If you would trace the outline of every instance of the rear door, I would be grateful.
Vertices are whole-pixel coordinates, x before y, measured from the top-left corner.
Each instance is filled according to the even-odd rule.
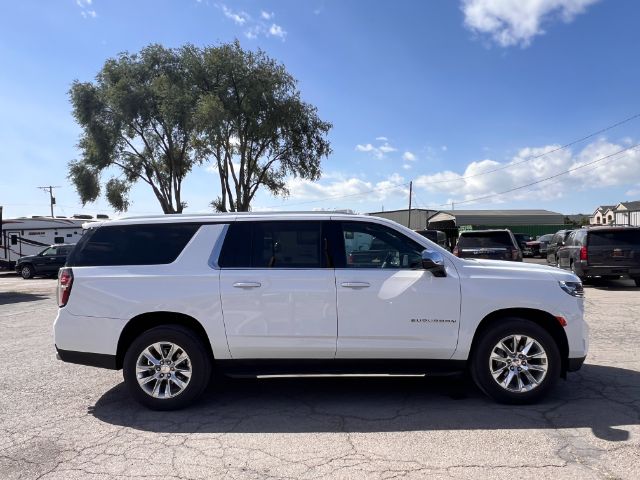
[[[640,229],[626,228],[620,229],[603,230],[595,229],[589,231],[587,242],[588,252],[588,264],[592,266],[631,267],[640,267]]]
[[[322,221],[238,221],[230,225],[219,259],[221,299],[228,343],[232,357],[238,359],[265,358],[280,359],[289,358],[326,359],[335,357],[337,330],[336,291],[334,272],[327,254],[327,244]]]

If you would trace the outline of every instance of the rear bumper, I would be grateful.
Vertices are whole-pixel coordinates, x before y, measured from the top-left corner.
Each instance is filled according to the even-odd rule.
[[[619,276],[640,277],[640,267],[636,266],[613,265],[603,266],[584,265],[583,262],[576,262],[576,265],[583,276]]]
[[[114,355],[103,354],[87,352],[82,352],[66,350],[60,350],[56,345],[57,358],[65,362],[108,369],[116,370],[117,368],[116,356]]]
[[[569,358],[567,364],[567,371],[572,372],[574,372],[580,370],[585,361],[586,357],[585,355],[585,357],[573,358]]]

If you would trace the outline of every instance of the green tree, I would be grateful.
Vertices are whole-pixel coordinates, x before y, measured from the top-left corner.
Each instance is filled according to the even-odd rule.
[[[106,199],[116,211],[126,211],[129,205],[128,194],[132,184],[141,181],[149,185],[159,202],[164,213],[181,213],[184,207],[181,188],[183,179],[192,168],[198,157],[194,143],[196,136],[195,114],[198,102],[198,93],[195,89],[184,60],[188,47],[176,50],[167,49],[159,45],[150,45],[137,54],[124,53],[113,59],[108,59],[93,82],[74,82],[70,90],[73,115],[83,130],[79,143],[81,158],[69,164],[69,177],[75,186],[83,204],[97,200],[101,192],[101,176],[105,171],[114,175],[105,183]]]
[[[320,160],[330,154],[331,148],[327,137],[331,124],[320,119],[314,106],[302,101],[294,78],[278,63],[259,50],[255,52],[243,50],[237,41],[231,44],[201,49],[190,47],[188,60],[195,84],[201,95],[197,112],[198,124],[202,126],[198,133],[199,154],[213,161],[219,175],[221,195],[211,203],[216,211],[248,211],[258,189],[264,187],[274,195],[285,196],[289,194],[285,181],[291,176],[317,181],[321,173]]]
[[[211,203],[217,211],[248,211],[258,189],[263,186],[275,195],[287,195],[286,179],[290,176],[316,180],[320,177],[320,160],[332,152],[326,135],[332,126],[318,117],[316,108],[302,101],[294,79],[282,66],[262,52],[244,51],[237,42],[200,49],[190,45],[177,49],[167,49],[158,45],[150,45],[137,54],[123,53],[116,58],[107,60],[94,82],[74,82],[70,91],[73,114],[83,130],[79,143],[81,158],[70,163],[69,173],[83,204],[96,200],[101,192],[101,177],[107,171],[113,175],[105,184],[107,201],[119,212],[129,207],[128,193],[134,183],[142,181],[151,187],[165,213],[181,213],[185,205],[182,199],[182,182],[195,164],[211,160],[217,168],[222,194]]]

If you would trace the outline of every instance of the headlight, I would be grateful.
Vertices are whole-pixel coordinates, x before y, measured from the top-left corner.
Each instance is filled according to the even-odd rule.
[[[559,285],[562,290],[566,292],[566,293],[575,297],[584,297],[584,293],[583,286],[581,282],[575,282],[559,281]]]

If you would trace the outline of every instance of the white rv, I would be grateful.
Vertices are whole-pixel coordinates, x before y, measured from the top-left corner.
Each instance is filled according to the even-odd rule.
[[[82,225],[93,220],[86,218],[77,218],[24,217],[12,219],[3,219],[0,240],[0,267],[12,269],[16,262],[21,256],[34,255],[53,244],[75,244],[81,237],[83,233]]]

